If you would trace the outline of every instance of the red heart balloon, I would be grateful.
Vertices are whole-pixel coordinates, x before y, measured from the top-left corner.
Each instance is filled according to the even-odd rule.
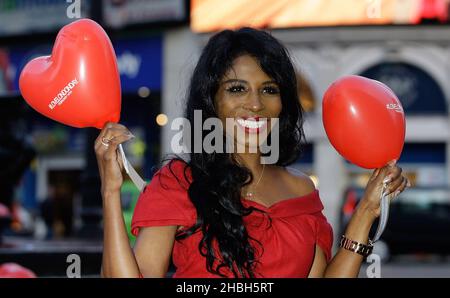
[[[36,275],[30,270],[22,266],[15,263],[5,263],[1,265],[0,266],[0,278],[36,278]]]
[[[371,169],[383,167],[390,161],[394,159],[398,160],[403,148],[405,137],[405,117],[401,103],[392,90],[380,82],[359,76],[348,76],[340,79],[332,84],[325,93],[322,105],[323,109],[323,123],[328,137],[331,143],[338,152],[349,161],[363,168]]]
[[[107,121],[118,122],[120,118],[121,104],[121,96],[120,79],[113,47],[106,33],[100,25],[90,19],[81,19],[65,26],[58,33],[51,56],[38,57],[30,61],[21,72],[19,83],[21,94],[30,106],[40,113],[52,119],[64,124],[80,128],[85,127],[96,127],[101,129]]]

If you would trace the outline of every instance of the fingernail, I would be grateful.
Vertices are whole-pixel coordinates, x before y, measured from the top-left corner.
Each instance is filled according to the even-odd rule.
[[[395,165],[397,161],[398,160],[393,159],[395,160],[390,161],[389,164],[391,167],[395,166]]]
[[[387,184],[387,183],[391,182],[392,178],[392,177],[389,176],[387,177],[383,180],[383,184]]]
[[[128,133],[127,136],[131,139],[136,137],[131,133]]]
[[[394,197],[397,197],[401,192],[402,191],[397,191],[394,193]]]

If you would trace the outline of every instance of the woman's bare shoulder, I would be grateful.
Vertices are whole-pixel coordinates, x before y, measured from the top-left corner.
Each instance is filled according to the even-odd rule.
[[[313,181],[310,176],[303,172],[295,168],[289,167],[283,167],[283,172],[288,181],[293,188],[294,189],[301,195],[305,195],[313,192],[317,189]]]

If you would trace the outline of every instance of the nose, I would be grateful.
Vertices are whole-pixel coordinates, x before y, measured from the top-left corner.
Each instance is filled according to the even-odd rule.
[[[251,111],[256,112],[261,110],[264,109],[264,105],[260,97],[260,96],[259,92],[252,92],[248,98],[247,99],[244,105],[244,108]]]

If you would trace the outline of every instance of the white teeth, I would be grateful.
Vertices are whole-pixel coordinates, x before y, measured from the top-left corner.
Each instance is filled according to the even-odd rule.
[[[246,120],[243,119],[237,119],[237,121],[240,125],[245,127],[248,128],[254,129],[261,128],[265,123],[265,121]]]

